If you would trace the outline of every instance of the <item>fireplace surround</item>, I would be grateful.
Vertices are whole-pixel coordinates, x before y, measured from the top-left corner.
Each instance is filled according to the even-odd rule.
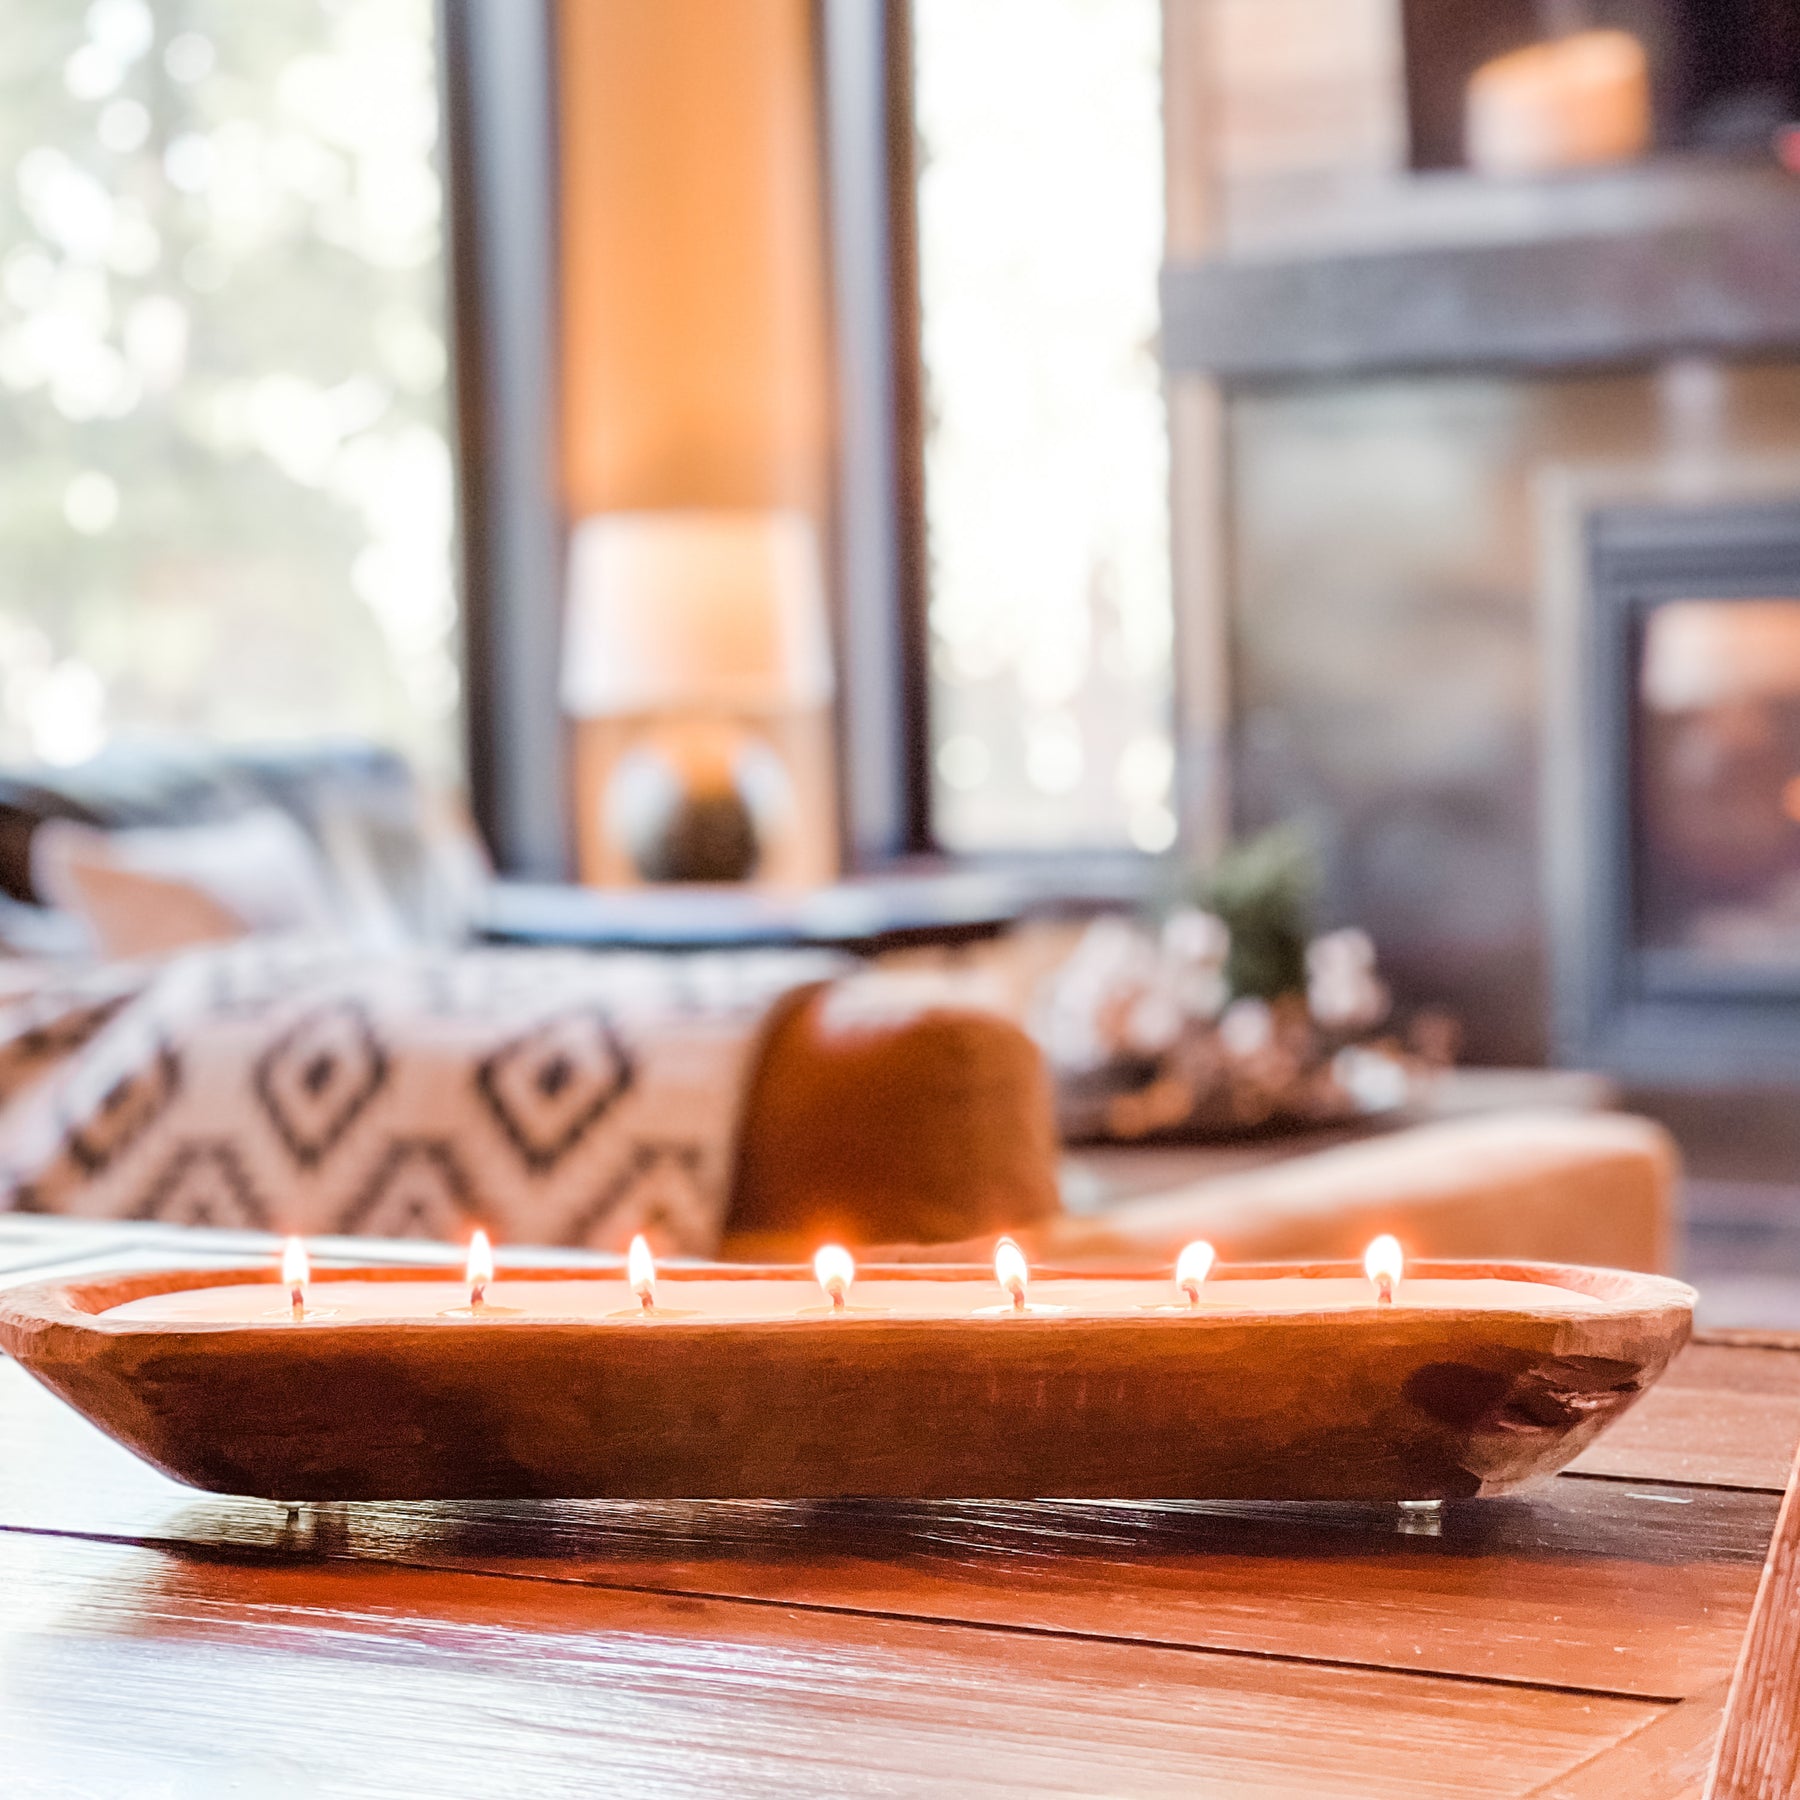
[[[1781,497],[1593,501],[1566,494],[1549,538],[1564,545],[1564,571],[1550,581],[1544,774],[1553,1046],[1558,1057],[1657,1085],[1786,1084],[1800,1077],[1800,479]]]
[[[1222,222],[1185,236],[1165,271],[1163,345],[1176,424],[1176,523],[1195,552],[1181,611],[1194,739],[1218,745],[1230,822],[1239,832],[1296,819],[1320,845],[1325,918],[1373,933],[1401,1009],[1441,1005],[1463,1023],[1465,1060],[1518,1066],[1555,1058],[1682,1082],[1786,1076],[1783,976],[1766,955],[1754,970],[1696,967],[1692,944],[1623,934],[1615,957],[1590,912],[1631,891],[1629,845],[1589,846],[1565,786],[1589,796],[1594,771],[1582,756],[1590,511],[1607,511],[1607,541],[1632,529],[1623,512],[1676,509],[1665,543],[1699,559],[1663,601],[1784,600],[1800,588],[1727,534],[1687,543],[1697,510],[1711,517],[1800,495],[1800,181],[1767,158],[1689,155],[1536,182],[1330,168],[1255,182],[1227,155]],[[1569,575],[1570,606],[1552,607],[1547,567]],[[1653,1004],[1671,1028],[1663,1054],[1646,1041]],[[1576,512],[1544,509],[1557,491],[1581,498]],[[1666,883],[1653,896],[1665,909],[1682,897]],[[1580,897],[1592,869],[1601,899]]]

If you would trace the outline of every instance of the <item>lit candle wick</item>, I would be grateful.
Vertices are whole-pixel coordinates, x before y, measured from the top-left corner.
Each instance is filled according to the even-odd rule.
[[[1022,1312],[1026,1310],[1026,1294],[1029,1278],[1028,1265],[1021,1249],[1013,1239],[1003,1236],[996,1245],[994,1266],[997,1283],[1011,1296],[1012,1310]]]
[[[471,1238],[466,1265],[466,1275],[469,1291],[469,1311],[478,1312],[485,1306],[487,1288],[494,1277],[494,1264],[491,1244],[484,1230],[477,1229]]]
[[[309,1262],[303,1242],[299,1237],[289,1237],[284,1247],[281,1272],[282,1281],[289,1288],[292,1320],[301,1322],[305,1315],[306,1286],[309,1279]]]
[[[645,1238],[641,1234],[633,1237],[628,1250],[627,1266],[630,1286],[644,1313],[653,1312],[655,1304],[655,1264],[650,1248]]]
[[[855,1264],[849,1252],[839,1245],[825,1245],[816,1253],[813,1266],[816,1279],[830,1300],[833,1313],[847,1311],[847,1296],[855,1275]]]
[[[1391,1305],[1394,1301],[1396,1289],[1404,1268],[1404,1253],[1397,1239],[1389,1234],[1383,1234],[1371,1242],[1366,1251],[1364,1261],[1365,1273],[1376,1289],[1377,1305]]]
[[[1201,1289],[1209,1274],[1215,1260],[1215,1251],[1209,1243],[1199,1240],[1186,1245],[1178,1256],[1175,1277],[1178,1288],[1187,1295],[1190,1308],[1199,1308]]]

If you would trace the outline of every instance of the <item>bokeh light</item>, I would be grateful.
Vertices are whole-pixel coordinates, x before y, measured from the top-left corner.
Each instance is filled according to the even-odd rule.
[[[915,81],[919,136],[919,245],[927,420],[926,477],[937,835],[952,849],[1167,846],[1174,840],[1167,435],[1156,343],[1163,218],[1159,0],[915,0]]]
[[[11,12],[0,94],[0,437],[10,479],[0,491],[0,757],[76,761],[117,733],[170,732],[244,740],[354,733],[396,745],[442,776],[459,763],[453,480],[448,437],[444,253],[432,0],[95,0],[91,6],[24,0]]]

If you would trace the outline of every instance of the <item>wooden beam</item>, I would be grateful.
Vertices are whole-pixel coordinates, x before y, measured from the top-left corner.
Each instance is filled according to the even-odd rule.
[[[1800,184],[1775,170],[1734,166],[1653,168],[1568,184],[1488,183],[1460,175],[1422,177],[1385,189],[1383,197],[1259,244],[1254,252],[1172,262],[1164,277],[1164,347],[1169,371],[1227,381],[1476,366],[1543,369],[1644,362],[1683,352],[1751,353],[1800,347]]]

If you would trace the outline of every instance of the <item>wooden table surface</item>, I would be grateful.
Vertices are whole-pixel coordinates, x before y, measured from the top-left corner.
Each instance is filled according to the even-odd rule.
[[[214,1796],[451,1796],[1016,1794],[1425,1797],[1697,1797],[1800,1428],[1800,1347],[1704,1341],[1687,1350],[1658,1387],[1575,1467],[1531,1496],[1456,1504],[1424,1523],[1381,1507],[1172,1504],[623,1503],[279,1506],[188,1491],[147,1468],[0,1360],[0,1791],[10,1800]],[[42,1272],[42,1243],[0,1229],[0,1266]],[[142,1234],[113,1253],[145,1261]]]

